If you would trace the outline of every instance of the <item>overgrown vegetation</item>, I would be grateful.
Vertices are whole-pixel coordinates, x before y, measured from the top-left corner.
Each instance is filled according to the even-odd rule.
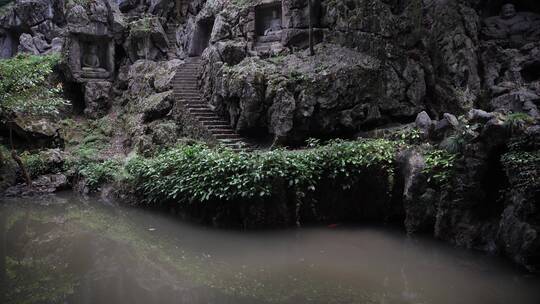
[[[102,162],[88,163],[81,167],[79,171],[79,174],[86,179],[86,183],[90,190],[96,190],[99,185],[109,182],[113,181],[121,176],[122,170],[122,164],[120,161],[112,159],[114,160],[107,160]]]
[[[4,60],[0,60],[0,117],[4,118],[9,117],[11,112],[15,112],[28,115],[39,115],[56,114],[62,106],[66,105],[67,101],[62,98],[62,87],[60,83],[52,79],[53,68],[59,62],[60,58],[59,54],[54,54],[43,56],[20,54],[13,58]]]
[[[520,136],[511,141],[508,152],[502,155],[501,161],[511,181],[512,187],[515,190],[519,190],[525,193],[531,193],[540,189],[540,143],[535,141],[534,137]]]
[[[425,167],[423,172],[428,176],[428,183],[432,183],[439,187],[443,187],[448,185],[455,172],[454,167],[455,167],[456,155],[451,153],[444,150],[440,150],[436,149],[428,152],[425,155]]]
[[[514,113],[508,114],[505,118],[505,125],[509,127],[511,129],[510,130],[514,131],[524,127],[526,125],[534,123],[534,118],[529,115],[525,113],[519,112]]]
[[[272,186],[277,181],[284,181],[290,189],[294,191],[298,197],[304,197],[310,192],[315,191],[322,179],[339,180],[344,190],[351,187],[363,170],[376,168],[387,171],[391,176],[397,144],[391,141],[378,139],[352,142],[335,141],[323,146],[317,146],[311,149],[295,151],[278,150],[259,153],[238,153],[225,149],[211,149],[202,145],[180,146],[148,159],[138,157],[131,160],[127,166],[127,171],[132,177],[136,187],[145,197],[148,202],[169,201],[183,202],[191,199],[202,202],[215,199],[228,200],[268,197],[272,194]]]
[[[32,182],[23,162],[16,152],[13,142],[12,133],[12,126],[14,118],[23,115],[27,117],[37,115],[41,116],[58,114],[60,108],[68,104],[61,96],[62,90],[61,83],[53,79],[53,67],[58,64],[60,57],[58,54],[43,56],[39,56],[20,54],[13,58],[5,60],[0,60],[0,122],[8,126],[10,131],[9,138],[12,158],[17,163],[28,186],[32,186]]]
[[[47,163],[42,156],[38,153],[33,153],[25,152],[21,154],[21,157],[28,171],[28,172],[32,178],[50,172],[49,167]]]

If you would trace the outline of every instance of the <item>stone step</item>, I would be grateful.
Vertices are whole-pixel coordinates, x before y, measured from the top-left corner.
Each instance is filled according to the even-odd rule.
[[[173,85],[173,90],[177,93],[181,94],[183,91],[184,90],[198,90],[197,86],[193,85],[194,86],[180,85]]]
[[[175,92],[174,91],[175,95],[184,94],[191,95],[195,95],[199,96],[201,95],[199,91],[200,90],[194,89],[182,89],[184,90],[179,90]]]
[[[201,94],[199,93],[191,93],[189,92],[187,93],[184,91],[191,88],[184,88],[186,87],[181,88],[177,88],[173,87],[173,92],[174,96],[179,97],[192,97],[196,99],[200,99],[201,98]]]
[[[173,87],[189,89],[199,91],[198,87],[198,83],[196,82],[177,82],[173,81],[172,83]],[[186,87],[188,88],[185,88]]]
[[[173,95],[176,99],[181,101],[189,114],[194,118],[198,120],[203,127],[207,129],[217,141],[235,151],[247,151],[248,146],[240,135],[236,133],[229,123],[212,110],[203,98],[198,86],[200,66],[198,58],[187,58],[192,62],[181,65],[178,70],[172,82],[173,88]]]
[[[208,107],[204,108],[192,108],[190,107],[189,109],[190,113],[195,114],[207,114],[211,113],[214,114],[214,112],[209,108]]]
[[[202,99],[200,94],[188,94],[182,93],[182,90],[178,90],[178,91],[173,90],[174,96],[180,98],[188,99],[192,100],[196,100],[198,101]]]
[[[235,134],[218,134],[212,133],[215,138],[219,140],[237,140],[241,142],[243,139],[239,135]]]
[[[220,117],[201,117],[200,116],[199,121],[204,122],[219,124],[228,124],[228,122],[219,118]]]
[[[175,91],[174,96],[176,98],[180,98],[182,99],[191,101],[200,102],[203,100],[200,95],[185,94],[181,93],[176,93]]]
[[[190,83],[176,83],[172,82],[173,88],[183,89],[192,90],[197,90],[198,92],[198,83],[194,82]]]
[[[173,86],[175,85],[179,86],[186,85],[198,85],[198,80],[196,79],[192,79],[188,80],[184,79],[173,79],[172,82]]]
[[[224,121],[201,121],[203,125],[210,129],[212,129],[209,127],[224,128],[231,128],[231,127],[228,122]]]
[[[178,74],[171,80],[176,81],[197,81],[199,80],[198,75],[178,75]]]
[[[201,104],[185,104],[185,106],[190,112],[197,111],[212,111],[208,106]]]
[[[199,91],[198,90],[198,88],[196,84],[191,85],[182,84],[184,85],[174,85],[173,83],[173,88],[175,91],[176,92],[181,93],[185,90]]]
[[[178,95],[179,94],[184,94],[182,93],[186,90],[197,90],[198,92],[198,88],[195,86],[176,86],[173,85],[173,92]],[[199,95],[200,97],[200,92]]]
[[[222,119],[217,115],[215,113],[211,112],[212,113],[193,113],[193,115],[199,118],[213,118],[217,120],[218,120]]]
[[[217,127],[215,128],[209,128],[209,130],[213,133],[211,134],[222,135],[239,135],[231,128],[221,128]]]

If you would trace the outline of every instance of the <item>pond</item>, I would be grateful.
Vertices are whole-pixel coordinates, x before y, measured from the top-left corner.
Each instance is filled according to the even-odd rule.
[[[36,199],[5,199],[0,206],[0,303],[279,303],[385,303],[484,304],[503,303],[540,304],[539,279],[512,267],[506,261],[453,248],[435,241],[408,238],[403,232],[379,227],[326,227],[246,232],[214,229],[186,223],[168,215],[80,198],[68,193]]]

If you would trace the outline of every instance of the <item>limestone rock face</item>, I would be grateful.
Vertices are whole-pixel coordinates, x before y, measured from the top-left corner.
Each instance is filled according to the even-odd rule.
[[[221,70],[214,75],[208,70],[203,78],[211,93],[211,104],[219,111],[228,117],[238,132],[248,133],[263,129],[274,135],[276,141],[284,143],[301,140],[308,136],[355,133],[368,126],[384,124],[395,119],[411,117],[424,108],[425,86],[423,78],[418,76],[415,63],[405,63],[401,68],[402,77],[397,77],[396,70],[390,70],[383,66],[379,60],[368,55],[334,45],[317,45],[317,53],[313,58],[303,52],[272,60],[247,59],[232,68],[220,64],[222,57],[216,50],[212,56],[212,48],[205,59]]]
[[[91,118],[97,118],[103,116],[106,112],[110,106],[110,96],[112,85],[110,82],[104,81],[92,81],[85,84],[84,93],[85,110],[84,111],[85,115]]]
[[[36,55],[49,53],[57,50],[57,48],[52,48],[51,43],[53,39],[63,36],[64,16],[64,10],[63,5],[59,5],[59,1],[51,0],[17,0],[10,6],[5,9],[0,16],[0,58],[6,58],[11,57],[18,52],[30,53]]]
[[[179,137],[181,121],[174,120],[169,113],[176,103],[172,89],[172,81],[178,68],[184,61],[178,60],[156,62],[147,60],[138,60],[133,64],[121,69],[120,78],[123,91],[119,99],[122,103],[121,114],[125,130],[130,139],[129,145],[142,153],[156,149],[157,145],[164,146],[173,145]]]
[[[38,24],[46,20],[53,18],[52,2],[48,0],[18,0],[14,9],[17,16],[21,23],[26,25],[33,26]]]
[[[522,145],[521,151],[538,151],[540,132],[538,125],[522,126],[511,126],[506,123],[500,114],[473,109],[466,120],[456,122],[450,114],[433,124],[437,126],[443,124],[447,126],[445,134],[437,134],[434,130],[436,136],[445,136],[446,140],[439,140],[439,147],[446,150],[458,149],[460,153],[455,163],[454,176],[443,185],[437,185],[429,181],[424,171],[425,165],[424,158],[415,151],[403,151],[397,158],[397,180],[403,180],[402,187],[406,229],[410,232],[431,232],[438,238],[463,247],[507,255],[517,263],[534,272],[540,271],[540,266],[537,257],[540,246],[538,207],[537,209],[539,183],[537,178],[540,165],[537,160],[531,162],[511,165],[503,160],[505,155],[516,145]],[[459,133],[464,142],[451,144],[449,139]]]
[[[506,48],[502,45],[491,41],[482,43],[481,51],[482,60],[485,66],[484,73],[484,77],[490,97],[489,105],[491,110],[505,113],[516,112],[524,112],[536,118],[540,118],[538,108],[540,100],[540,75],[539,71],[540,63],[540,42],[530,43],[519,49],[510,48]]]

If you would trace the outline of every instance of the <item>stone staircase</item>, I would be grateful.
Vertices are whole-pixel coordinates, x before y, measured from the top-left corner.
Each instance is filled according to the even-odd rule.
[[[173,80],[173,91],[175,99],[183,103],[186,112],[199,122],[201,126],[209,132],[219,143],[236,151],[253,151],[253,146],[249,144],[239,135],[235,131],[227,121],[219,116],[202,100],[200,92],[198,88],[198,76],[200,65],[200,58],[189,58],[191,59],[179,67]]]

